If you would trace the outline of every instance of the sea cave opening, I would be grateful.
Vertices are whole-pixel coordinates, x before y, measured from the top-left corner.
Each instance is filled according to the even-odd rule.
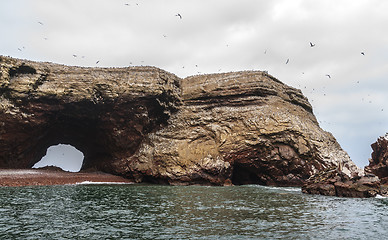
[[[235,185],[255,184],[264,185],[268,185],[260,178],[260,174],[259,171],[248,164],[235,163],[234,167],[233,168],[232,179],[232,183]]]
[[[39,168],[43,167],[50,166],[58,167],[65,171],[74,172],[79,172],[82,167],[84,159],[84,153],[79,150],[73,146],[69,144],[59,144],[57,145],[53,145],[47,148],[46,155],[41,158],[41,160],[34,164],[32,168]]]

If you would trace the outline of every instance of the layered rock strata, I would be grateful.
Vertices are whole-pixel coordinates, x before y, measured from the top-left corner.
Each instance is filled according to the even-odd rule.
[[[256,183],[265,185],[300,186],[312,175],[324,169],[341,165],[346,175],[356,174],[359,170],[342,149],[331,134],[321,129],[312,111],[312,107],[300,91],[284,84],[265,72],[249,71],[194,76],[183,79],[160,69],[152,67],[106,68],[92,68],[72,67],[49,63],[41,63],[0,57],[0,168],[29,168],[39,161],[49,146],[61,143],[71,144],[83,152],[85,157],[82,169],[93,168],[97,170],[123,176],[138,182],[142,181],[173,184],[211,184],[215,185]]]

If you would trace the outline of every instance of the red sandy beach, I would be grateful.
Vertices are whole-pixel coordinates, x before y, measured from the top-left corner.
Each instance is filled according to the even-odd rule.
[[[132,181],[122,177],[105,173],[99,172],[68,172],[59,170],[43,169],[0,169],[0,186],[35,186],[56,185],[75,184],[84,182],[107,183],[132,183]]]

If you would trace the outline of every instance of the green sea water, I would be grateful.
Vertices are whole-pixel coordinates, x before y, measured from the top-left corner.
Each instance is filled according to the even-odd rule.
[[[0,187],[0,239],[388,239],[388,199],[381,198],[365,199],[356,199],[309,195],[302,194],[299,188],[278,188],[253,185],[222,187],[140,185],[79,185],[28,187]]]

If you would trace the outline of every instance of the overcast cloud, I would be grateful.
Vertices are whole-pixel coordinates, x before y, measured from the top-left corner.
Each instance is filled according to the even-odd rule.
[[[262,0],[163,0],[49,0],[1,0],[0,5],[0,25],[2,32],[0,39],[0,54],[25,59],[54,62],[68,65],[93,66],[109,67],[136,65],[154,65],[183,77],[195,74],[244,70],[265,70],[286,84],[301,89],[309,99],[322,128],[332,133],[359,167],[367,166],[371,151],[370,144],[388,131],[388,30],[388,1],[378,0],[276,0],[272,1]],[[314,43],[315,47],[310,47],[310,42]]]

